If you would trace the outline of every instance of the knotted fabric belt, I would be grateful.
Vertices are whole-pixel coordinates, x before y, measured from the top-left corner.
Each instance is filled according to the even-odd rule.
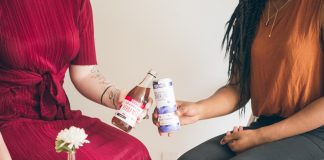
[[[27,86],[35,86],[36,91],[38,88],[39,102],[39,108],[41,119],[46,120],[70,119],[71,113],[70,106],[65,92],[63,88],[63,81],[65,72],[61,74],[53,74],[49,72],[42,74],[38,74],[34,72],[23,71],[19,70],[1,69],[0,67],[0,95],[5,92],[9,92],[11,87]]]

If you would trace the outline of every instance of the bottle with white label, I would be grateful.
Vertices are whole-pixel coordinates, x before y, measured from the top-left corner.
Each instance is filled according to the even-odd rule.
[[[117,111],[115,115],[112,119],[112,124],[113,124],[119,128],[126,132],[128,132],[135,126],[137,119],[139,116],[144,110],[149,97],[150,91],[150,87],[152,84],[154,78],[156,78],[156,72],[152,70],[150,70],[147,74],[143,81],[133,88],[127,95],[119,111]]]
[[[162,78],[164,79],[155,80],[153,83],[153,89],[155,97],[157,107],[159,126],[159,131],[163,133],[167,133],[174,132],[180,129],[180,125],[179,118],[176,113],[177,108],[176,103],[176,101],[173,88],[173,83],[171,79],[169,78]]]

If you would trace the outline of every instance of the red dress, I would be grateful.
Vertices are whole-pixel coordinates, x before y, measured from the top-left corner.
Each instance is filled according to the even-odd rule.
[[[96,119],[83,116],[80,111],[71,111],[68,100],[62,86],[65,73],[70,65],[92,65],[96,64],[94,41],[92,12],[89,0],[0,0],[0,129],[13,160],[55,160],[66,159],[66,153],[56,153],[54,147],[55,139],[59,131],[72,125],[83,128],[89,136],[90,143],[77,150],[77,160],[133,160],[144,160],[151,159],[144,145],[135,138]]]

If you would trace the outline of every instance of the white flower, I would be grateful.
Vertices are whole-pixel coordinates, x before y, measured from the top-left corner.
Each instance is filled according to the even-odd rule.
[[[86,141],[87,136],[88,136],[83,129],[72,126],[68,129],[65,129],[60,131],[56,139],[56,149],[58,152],[65,151],[73,151],[76,149],[77,149],[85,143],[90,143],[87,139]]]

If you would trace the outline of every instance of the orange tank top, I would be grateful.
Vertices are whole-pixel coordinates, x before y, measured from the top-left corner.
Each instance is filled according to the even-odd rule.
[[[315,100],[324,95],[324,79],[323,74],[324,68],[323,55],[321,47],[320,32],[320,18],[321,0],[291,0],[285,7],[280,10],[274,25],[271,37],[269,37],[274,20],[274,16],[270,21],[267,27],[266,24],[268,13],[266,7],[261,18],[256,35],[251,48],[251,75],[250,88],[252,108],[253,114],[257,116],[263,115],[267,116],[276,115],[283,117],[287,117],[297,112]]]

